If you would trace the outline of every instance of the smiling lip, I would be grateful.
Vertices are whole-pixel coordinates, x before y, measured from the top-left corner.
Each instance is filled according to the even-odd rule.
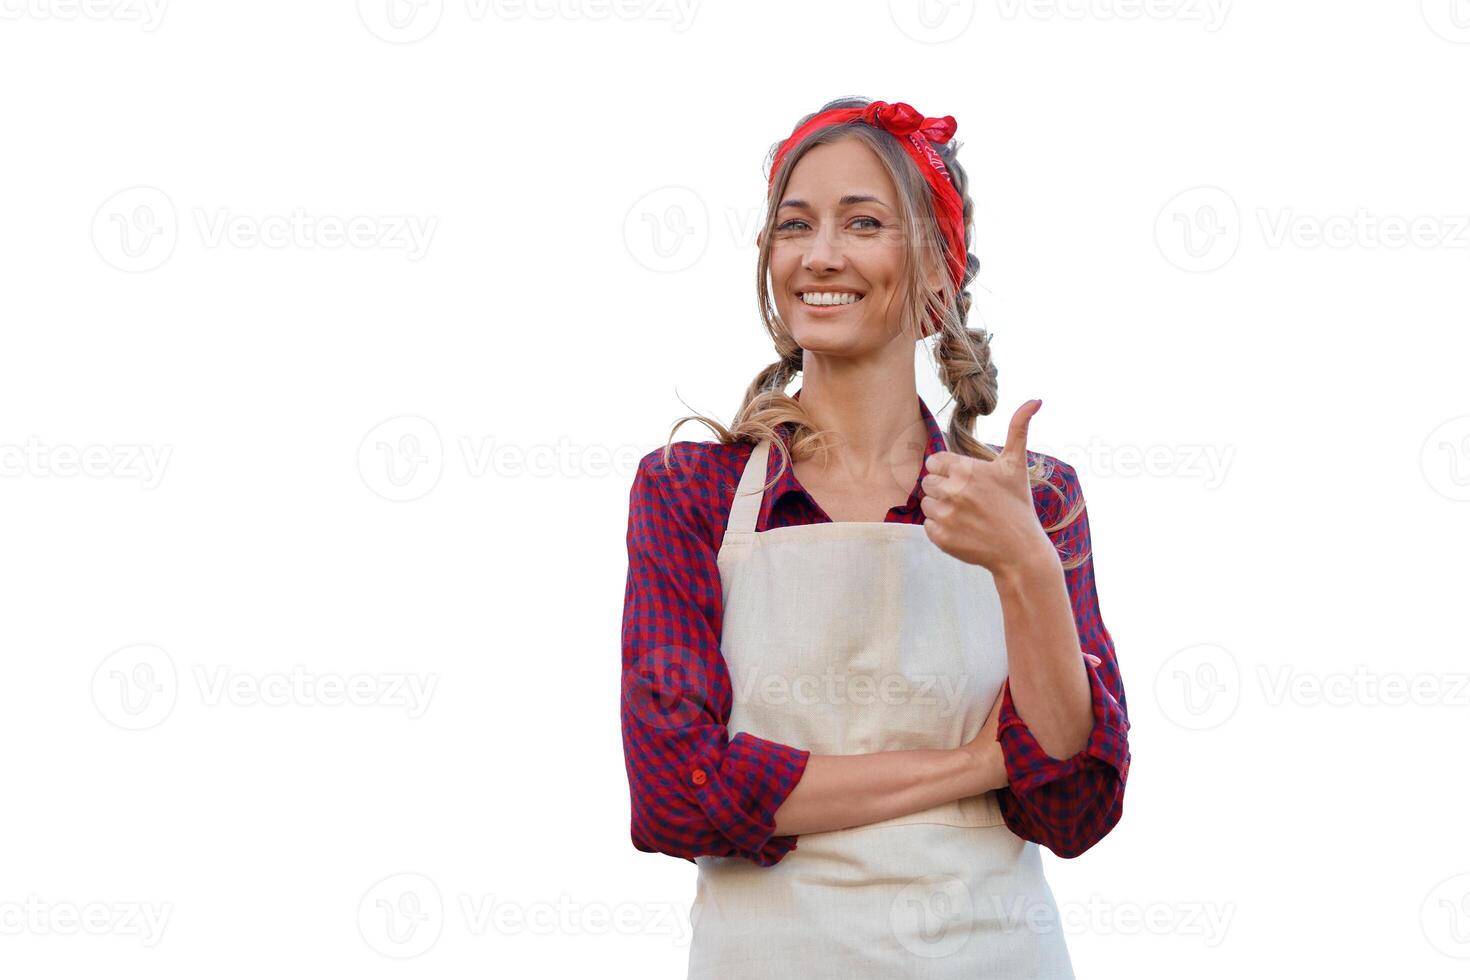
[[[802,309],[807,312],[818,315],[824,315],[853,307],[860,304],[865,298],[863,294],[855,290],[845,289],[813,289],[811,290],[796,290],[795,295]],[[820,293],[849,293],[859,297],[854,302],[825,305],[815,305],[806,303],[801,297],[805,292]]]

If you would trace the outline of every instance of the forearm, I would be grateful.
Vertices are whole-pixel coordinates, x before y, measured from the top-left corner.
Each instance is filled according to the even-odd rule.
[[[906,750],[850,755],[811,755],[799,783],[774,814],[777,835],[796,835],[851,828],[901,816],[1006,786],[1005,764],[997,742],[979,748],[963,747],[945,750]]]
[[[994,578],[1001,600],[1008,657],[1009,686],[1014,707],[1046,754],[1062,760],[1084,749],[1093,725],[1090,688],[1064,572],[1056,552],[1050,547]]]

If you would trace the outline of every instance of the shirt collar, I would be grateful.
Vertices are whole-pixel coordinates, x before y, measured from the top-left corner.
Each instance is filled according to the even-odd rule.
[[[947,450],[942,430],[922,398],[918,397],[918,409],[927,433],[927,448],[917,477],[908,499],[901,509],[907,514],[916,510],[923,495],[921,481],[927,473],[927,456]],[[771,515],[784,496],[791,493],[807,495],[807,491],[802,487],[791,466],[787,465],[782,471],[763,498],[759,522],[760,527],[769,527]],[[783,445],[789,446],[787,425],[777,427]],[[779,467],[781,462],[774,450],[770,456],[769,466],[773,469]],[[799,401],[801,392],[799,388],[792,398]]]

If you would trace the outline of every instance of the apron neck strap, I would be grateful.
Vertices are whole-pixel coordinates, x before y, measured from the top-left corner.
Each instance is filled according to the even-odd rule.
[[[764,438],[755,445],[743,470],[735,495],[727,525],[727,532],[751,532],[755,530],[764,494],[763,486],[767,476],[767,464],[771,442],[769,438]]]

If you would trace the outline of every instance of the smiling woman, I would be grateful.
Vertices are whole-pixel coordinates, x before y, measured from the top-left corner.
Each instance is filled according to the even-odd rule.
[[[1129,762],[1126,703],[1111,639],[1098,612],[1085,507],[1074,468],[1024,445],[1040,400],[1027,401],[1013,415],[1003,448],[981,442],[971,430],[998,405],[988,334],[966,327],[977,260],[968,250],[972,206],[955,152],[953,117],[926,118],[905,104],[843,99],[806,118],[774,150],[756,275],[762,317],[779,357],[754,379],[730,428],[699,414],[720,439],[668,444],[643,457],[630,494],[622,715],[635,847],[690,859],[699,867],[689,977],[1072,977],[1071,964],[1037,846],[1074,858],[1101,840],[1119,820]],[[916,393],[914,350],[928,336],[955,406],[946,432]],[[804,386],[790,396],[783,389],[800,372]]]

